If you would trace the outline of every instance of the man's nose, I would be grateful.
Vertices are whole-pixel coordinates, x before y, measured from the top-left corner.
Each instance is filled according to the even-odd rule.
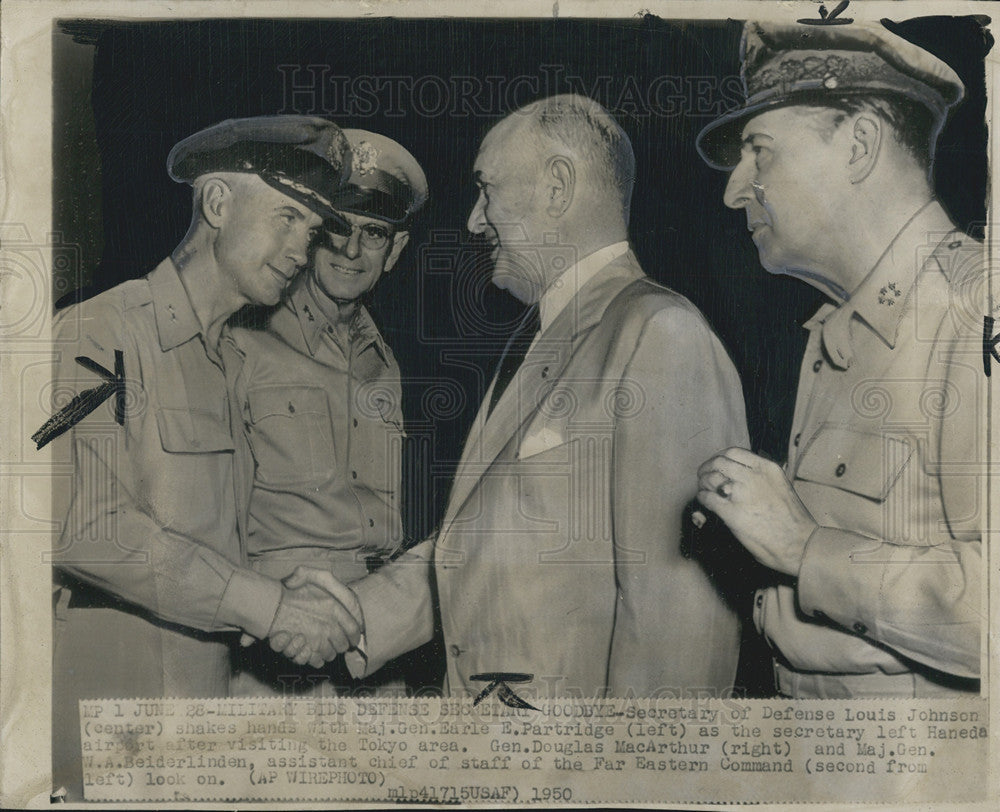
[[[724,204],[729,208],[737,209],[745,207],[753,195],[751,183],[752,179],[752,174],[750,162],[742,159],[739,164],[731,171],[724,194]]]
[[[481,234],[485,229],[486,223],[484,209],[484,197],[481,192],[470,214],[467,224],[468,231],[473,234]]]
[[[351,235],[347,239],[343,246],[342,253],[347,257],[353,259],[360,255],[361,248],[360,244],[361,236],[361,229],[357,227],[352,227]]]
[[[294,263],[297,268],[305,265],[307,261],[310,241],[310,232],[304,229],[301,233],[297,233],[292,236],[287,252],[287,258]]]

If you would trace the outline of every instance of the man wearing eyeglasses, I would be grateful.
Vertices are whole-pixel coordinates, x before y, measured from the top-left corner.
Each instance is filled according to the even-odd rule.
[[[350,182],[334,205],[350,227],[331,220],[313,250],[309,270],[301,275],[263,330],[236,329],[234,338],[247,357],[240,377],[233,383],[256,464],[248,525],[250,564],[260,573],[284,580],[301,564],[328,570],[344,584],[359,579],[380,565],[403,542],[399,498],[402,427],[400,371],[392,353],[361,300],[394,265],[408,240],[408,221],[427,199],[427,183],[420,165],[406,149],[387,137],[361,130],[344,130],[354,155]],[[388,692],[403,684],[391,667],[362,685],[349,677],[341,659],[320,670],[293,664],[261,641],[242,650],[233,685],[235,695],[340,695],[362,689]]]

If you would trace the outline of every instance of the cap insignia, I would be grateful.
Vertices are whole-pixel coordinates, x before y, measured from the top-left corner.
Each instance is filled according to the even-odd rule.
[[[368,141],[362,141],[352,148],[353,154],[353,163],[352,167],[354,171],[362,175],[368,174],[377,168],[377,160],[379,152],[375,146]]]
[[[339,130],[331,139],[325,151],[325,158],[338,172],[342,170],[344,153],[349,146],[345,137]]]

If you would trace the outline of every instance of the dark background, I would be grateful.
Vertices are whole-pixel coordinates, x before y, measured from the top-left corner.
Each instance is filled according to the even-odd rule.
[[[742,376],[753,449],[783,461],[805,335],[800,325],[822,302],[813,287],[762,271],[742,215],[721,205],[726,176],[703,165],[693,144],[703,124],[739,102],[739,21],[678,23],[650,16],[626,20],[216,20],[193,22],[61,22],[54,30],[54,223],[69,260],[56,264],[56,297],[78,299],[147,273],[178,244],[190,220],[191,188],[171,182],[164,167],[170,146],[193,131],[227,118],[279,113],[321,114],[342,125],[379,131],[405,144],[426,170],[432,195],[396,268],[371,295],[369,306],[403,368],[405,413],[412,446],[406,463],[404,523],[414,539],[427,534],[440,520],[457,457],[519,305],[488,283],[488,263],[463,229],[476,194],[470,173],[480,138],[503,115],[539,96],[575,90],[595,97],[619,119],[633,141],[639,172],[632,204],[631,240],[646,273],[686,295],[704,312],[729,349]],[[959,226],[981,237],[987,188],[984,57],[992,42],[976,18],[935,17],[890,24],[892,29],[947,61],[966,82],[967,100],[953,114],[939,141],[935,178],[940,199]],[[755,633],[745,634],[738,684],[753,696],[772,691],[769,660]],[[440,651],[434,645],[417,653],[418,681],[440,678]]]

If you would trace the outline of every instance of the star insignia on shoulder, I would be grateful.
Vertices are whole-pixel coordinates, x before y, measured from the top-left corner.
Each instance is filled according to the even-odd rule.
[[[887,285],[882,287],[879,292],[878,303],[889,306],[894,306],[895,302],[900,296],[901,292],[894,282],[891,282]]]

